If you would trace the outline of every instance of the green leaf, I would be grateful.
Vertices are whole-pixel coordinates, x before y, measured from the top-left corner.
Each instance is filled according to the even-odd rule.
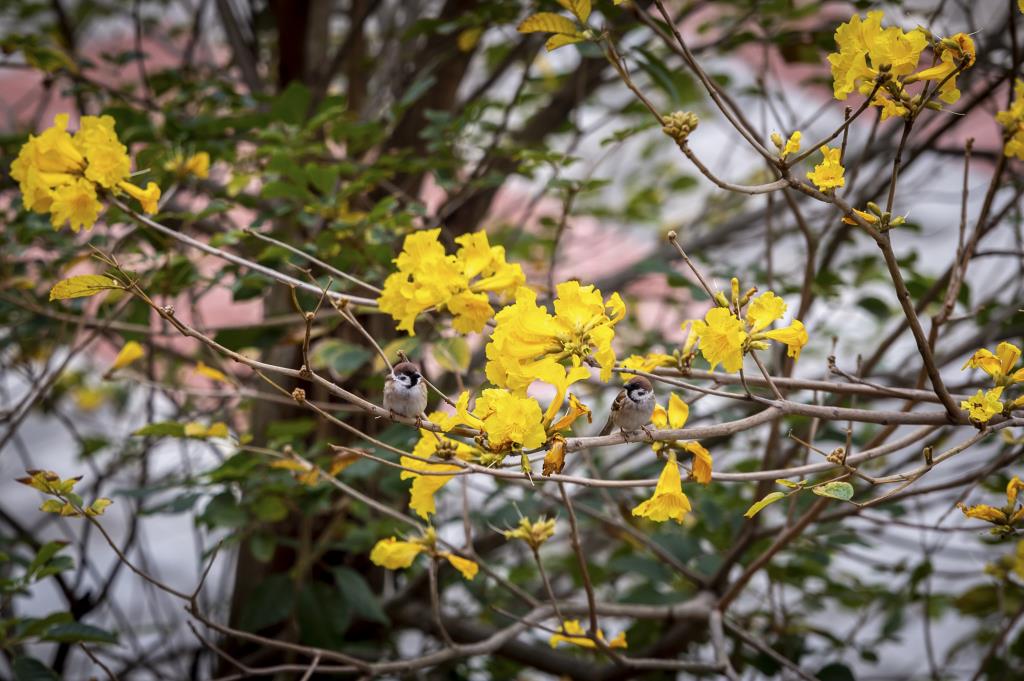
[[[890,314],[889,306],[879,298],[871,296],[867,296],[862,298],[858,301],[858,305],[879,320],[885,320],[889,318]]]
[[[844,482],[829,482],[812,488],[813,492],[820,496],[846,501],[852,499],[854,492],[854,488],[850,483]]]
[[[284,181],[271,181],[263,185],[260,192],[261,197],[265,199],[292,199],[298,202],[303,203],[310,200],[312,196],[306,188]]]
[[[544,32],[573,34],[577,32],[578,28],[575,22],[561,15],[549,12],[539,12],[528,17],[521,22],[517,27],[517,31],[521,33]]]
[[[434,359],[442,368],[451,373],[464,373],[468,370],[471,358],[468,342],[461,335],[456,337],[440,339],[432,345],[431,352]]]
[[[60,681],[60,677],[49,667],[38,660],[30,657],[18,657],[13,660],[12,667],[15,681]]]
[[[385,625],[390,622],[388,618],[369,585],[359,573],[347,567],[338,567],[333,570],[335,582],[341,591],[345,602],[350,606],[353,613],[366,620],[377,622]]]
[[[124,288],[115,279],[101,275],[79,275],[60,281],[51,288],[49,296],[50,301],[92,296],[105,290]]]
[[[246,522],[246,514],[238,505],[233,495],[225,492],[214,497],[207,505],[202,515],[202,519],[207,523],[214,526],[232,528],[242,527]]]
[[[262,563],[268,563],[273,557],[276,546],[276,540],[272,535],[259,533],[250,537],[249,543],[249,547],[253,557],[258,561]]]
[[[856,678],[850,669],[845,665],[838,663],[831,663],[818,670],[814,677],[821,681],[856,681]]]
[[[68,545],[68,542],[60,541],[52,541],[41,546],[35,557],[29,565],[26,571],[26,576],[30,576],[42,567],[51,561],[51,560],[57,553]]]
[[[285,574],[273,574],[262,581],[258,588],[254,589],[245,603],[241,612],[239,624],[242,629],[253,632],[257,632],[281,622],[291,613],[294,601],[294,591],[292,581]]]
[[[770,493],[755,503],[744,513],[744,517],[748,518],[752,518],[767,506],[780,500],[786,497],[786,493],[776,491]]]
[[[54,612],[45,617],[36,619],[32,618],[27,619],[24,626],[18,633],[19,638],[28,638],[40,636],[55,625],[60,624],[72,623],[74,621],[72,615],[68,612]]]
[[[150,436],[159,437],[185,437],[185,424],[174,422],[159,422],[146,425],[133,432],[132,435],[142,437]]]
[[[58,642],[87,642],[117,644],[117,635],[94,626],[79,622],[63,623],[51,628],[44,637],[46,640]]]
[[[795,482],[785,479],[776,479],[775,483],[786,487],[794,489],[798,489],[803,487],[803,483]]]
[[[392,362],[397,362],[398,351],[402,351],[407,355],[411,357],[420,346],[420,339],[416,337],[407,337],[395,339],[382,348],[384,353]],[[383,359],[378,356],[374,359],[373,367],[374,371],[380,372],[386,369]]]
[[[297,80],[293,80],[289,86],[271,102],[270,113],[272,118],[289,124],[298,125],[302,123],[306,116],[311,99],[311,95],[307,87]]]
[[[265,522],[276,522],[282,520],[288,516],[288,507],[278,496],[261,496],[252,506],[252,510],[258,519]]]
[[[338,339],[329,338],[320,341],[315,345],[310,354],[310,360],[313,369],[328,369],[336,380],[344,380],[350,377],[358,370],[373,356],[373,352],[359,345]]]
[[[344,642],[344,635],[351,621],[351,609],[339,590],[333,588],[325,583],[313,582],[305,585],[299,595],[297,602],[297,618],[301,634],[301,641],[306,644],[327,648],[336,648]]]

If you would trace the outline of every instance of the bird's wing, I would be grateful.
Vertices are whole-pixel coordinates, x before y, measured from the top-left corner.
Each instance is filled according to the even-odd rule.
[[[609,434],[614,426],[614,419],[616,414],[622,409],[625,402],[628,398],[627,393],[623,388],[619,393],[613,402],[610,411],[608,419],[599,434],[601,436]]]

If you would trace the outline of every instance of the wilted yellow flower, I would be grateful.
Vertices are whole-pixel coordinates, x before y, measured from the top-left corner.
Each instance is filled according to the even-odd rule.
[[[515,539],[519,539],[523,541],[533,549],[537,549],[554,534],[555,526],[555,520],[546,518],[542,516],[536,521],[532,521],[525,517],[521,518],[518,527],[503,532],[504,537],[508,540]]]
[[[578,418],[585,416],[588,423],[592,423],[592,413],[589,407],[580,401],[574,394],[569,393],[569,406],[565,414],[560,418],[549,426],[549,431],[554,433],[571,427]]]
[[[544,371],[543,367],[569,360],[574,368],[593,358],[601,368],[600,375],[602,381],[609,380],[615,361],[615,353],[611,346],[615,325],[625,316],[625,306],[618,294],[614,292],[606,301],[593,285],[583,286],[574,280],[558,284],[553,315],[536,303],[536,293],[524,287],[517,290],[515,303],[504,308],[496,316],[497,325],[486,348],[487,363],[486,376],[493,384],[522,393]]]
[[[1004,512],[994,507],[985,504],[968,507],[962,503],[957,505],[966,517],[980,519],[995,524],[1006,524],[1008,518]]]
[[[398,322],[398,329],[415,336],[414,325],[417,315],[430,308],[447,308],[453,315],[453,327],[461,333],[480,332],[494,313],[486,292],[507,296],[526,282],[520,265],[506,263],[504,247],[490,245],[485,232],[461,235],[454,240],[461,246],[455,255],[448,255],[438,239],[440,228],[415,232],[406,237],[401,254],[394,261],[399,269],[387,278],[378,302],[381,310],[391,315]]]
[[[562,642],[571,644],[586,648],[596,648],[597,644],[592,639],[588,638],[585,631],[578,620],[566,620],[557,632],[550,637],[549,642],[552,648],[556,648]],[[611,648],[627,648],[626,633],[622,631],[610,641],[606,641],[606,645]],[[605,642],[603,631],[599,629],[596,633],[598,639]]]
[[[1007,503],[1003,508],[998,508],[985,504],[970,506],[960,503],[956,505],[963,513],[967,517],[983,520],[997,526],[991,532],[998,534],[1004,534],[1012,531],[1013,527],[1024,520],[1024,506],[1018,506],[1018,496],[1024,488],[1024,484],[1018,476],[1014,476],[1007,484],[1006,491]]]
[[[854,213],[865,221],[870,224],[874,224],[879,221],[879,217],[875,214],[857,209],[853,209]],[[853,218],[844,215],[841,222],[852,225],[856,225],[857,223]]]
[[[690,502],[682,490],[681,478],[676,459],[675,453],[671,452],[659,478],[656,488],[652,496],[635,507],[632,511],[633,516],[644,517],[657,522],[663,522],[669,519],[673,519],[680,523],[691,508]]]
[[[707,312],[703,321],[698,320],[693,323],[693,330],[700,341],[700,351],[711,366],[712,372],[720,362],[727,372],[734,372],[742,368],[744,345],[748,336],[743,327],[743,323],[731,312],[723,307],[715,307]]]
[[[564,466],[566,445],[564,437],[560,434],[556,433],[551,439],[550,447],[543,460],[542,472],[544,476],[561,473]]]
[[[840,155],[841,151],[839,148],[833,149],[825,145],[818,149],[823,155],[823,161],[805,175],[821,192],[845,186],[844,168],[840,162]]]
[[[1014,98],[1008,110],[1000,111],[996,114],[996,121],[1003,126],[1006,140],[1003,151],[1004,155],[1008,157],[1015,157],[1024,161],[1024,80],[1016,79],[1014,90]]]
[[[1002,385],[984,392],[979,389],[976,395],[967,400],[961,401],[960,407],[968,412],[972,421],[983,423],[987,422],[993,417],[1003,412],[1004,404],[999,399],[1003,390]]]
[[[966,361],[961,370],[969,368],[980,368],[991,377],[997,386],[1005,386],[1019,382],[1024,382],[1024,368],[1012,371],[1021,355],[1021,350],[1018,346],[1004,341],[997,346],[995,354],[986,349],[979,349]]]
[[[708,450],[698,442],[694,441],[689,441],[682,444],[683,449],[693,454],[692,473],[692,478],[701,484],[707,485],[711,482],[713,461],[712,456]]]

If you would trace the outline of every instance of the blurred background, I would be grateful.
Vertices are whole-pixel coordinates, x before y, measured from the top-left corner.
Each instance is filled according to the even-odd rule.
[[[879,384],[919,388],[920,360],[875,245],[841,220],[835,207],[777,194],[753,196],[724,192],[699,174],[624,85],[597,45],[584,42],[548,53],[542,35],[516,33],[517,22],[535,10],[566,13],[558,2],[374,2],[370,0],[98,2],[7,0],[0,9],[0,273],[0,540],[4,545],[4,665],[14,679],[101,678],[160,679],[249,677],[192,632],[181,603],[131,572],[85,521],[38,513],[40,494],[13,481],[30,468],[82,476],[81,495],[114,499],[102,523],[126,556],[155,577],[189,594],[213,560],[198,602],[209,618],[261,635],[369,656],[412,656],[431,650],[428,591],[420,575],[403,579],[372,566],[365,555],[397,526],[326,485],[309,486],[245,448],[251,445],[327,461],[329,445],[351,437],[176,331],[140,303],[111,296],[54,306],[45,291],[68,273],[91,271],[90,246],[112,253],[144,279],[149,295],[226,347],[275,364],[298,367],[304,327],[287,288],[135,224],[113,206],[91,232],[54,231],[46,217],[23,211],[8,166],[28,134],[48,127],[56,114],[113,115],[139,170],[162,187],[160,223],[295,277],[309,262],[246,231],[255,229],[379,287],[408,231],[441,226],[444,241],[484,228],[549,301],[551,283],[574,278],[625,297],[630,313],[616,335],[617,353],[672,352],[686,338],[680,323],[703,314],[710,303],[663,237],[670,228],[716,288],[728,291],[730,278],[782,295],[812,337],[796,367],[780,353],[769,358],[774,372],[830,379],[830,364]],[[977,64],[959,77],[960,103],[923,117],[908,140],[896,212],[908,218],[894,239],[911,295],[927,315],[941,304],[966,209],[968,230],[980,214],[983,240],[935,353],[953,393],[974,393],[984,377],[959,371],[974,349],[1022,336],[1021,165],[1002,160],[1002,132],[994,112],[1007,108],[1020,66],[1021,14],[1012,1],[873,3],[732,0],[667,3],[693,54],[766,139],[800,130],[807,145],[841,125],[846,103],[834,100],[827,61],[836,27],[856,12],[882,8],[889,25],[974,36]],[[780,653],[821,679],[1012,678],[1024,655],[1021,588],[992,565],[1012,552],[954,509],[957,501],[999,504],[1022,447],[1008,428],[927,479],[928,492],[871,510],[827,518],[775,560],[737,603],[735,616]],[[741,185],[768,182],[769,170],[717,110],[675,50],[638,16],[657,16],[649,2],[595,2],[593,24],[610,32],[641,90],[664,111],[694,110],[701,118],[690,147],[716,175]],[[802,506],[795,505],[750,531],[741,514],[768,486],[716,483],[692,495],[695,514],[685,527],[656,527],[653,539],[696,572],[725,577],[767,543]],[[530,559],[486,532],[559,507],[541,493],[483,478],[439,494],[435,527],[456,544],[467,540],[460,515],[465,497],[480,528],[473,548],[532,590]],[[408,352],[446,392],[483,383],[483,337],[460,338],[428,318],[410,339],[381,314],[359,313],[388,353]],[[825,453],[847,441],[846,425],[794,417],[711,443],[716,471],[744,472],[816,459],[786,435],[810,436]],[[616,598],[635,603],[681,601],[694,589],[627,542],[599,537],[609,525],[586,519],[596,575]],[[871,111],[849,126],[844,197],[855,207],[884,195],[901,125]],[[312,349],[316,370],[377,402],[385,367],[352,329],[325,313],[317,318]],[[572,652],[552,651],[540,631],[529,646],[419,672],[416,678],[581,678]],[[466,641],[506,622],[486,606],[513,608],[491,587],[445,583],[445,602],[467,619]],[[346,484],[404,510],[408,486],[392,470],[362,459],[339,474]],[[667,657],[695,650],[702,637],[643,621],[629,628],[630,650]],[[310,399],[389,444],[411,449],[415,432],[378,423],[308,386]],[[599,451],[601,474],[610,477],[655,477],[660,465],[641,446]],[[710,396],[692,405],[691,423],[714,424],[746,415],[750,409]],[[743,678],[798,678],[768,654],[736,652]],[[550,570],[561,593],[580,586],[565,534],[552,547]],[[288,661],[288,657],[229,636],[220,642],[226,654],[253,666]],[[877,467],[880,475],[921,458],[921,443],[945,449],[964,435],[940,430]],[[230,437],[174,437],[143,426],[226,422]],[[594,380],[582,392],[599,425],[615,391]],[[25,567],[53,540],[68,543],[49,559],[54,574],[31,577]],[[125,370],[108,370],[127,340],[143,343],[146,357]],[[616,512],[633,504],[584,490],[580,500]],[[854,445],[873,443],[886,426],[852,424]],[[209,171],[187,170],[180,161],[208,153]],[[965,141],[974,144],[963,197]],[[91,628],[45,633],[73,619]],[[896,440],[917,429],[907,425],[884,433]],[[221,379],[195,368],[200,361],[223,372]],[[634,676],[602,667],[600,679]],[[335,288],[366,294],[343,280]]]

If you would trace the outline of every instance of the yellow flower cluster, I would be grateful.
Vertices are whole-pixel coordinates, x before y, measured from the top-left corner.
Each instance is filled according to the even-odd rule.
[[[399,540],[394,536],[380,540],[376,543],[370,554],[370,561],[389,570],[404,569],[410,567],[417,556],[424,553],[446,560],[468,580],[473,580],[480,569],[477,563],[449,552],[436,551],[436,533],[433,527],[428,527],[423,535],[408,541]]]
[[[1004,147],[1004,155],[1008,157],[1015,157],[1024,161],[1024,80],[1017,78],[1014,89],[1014,98],[1009,109],[996,113],[996,119],[1003,127],[1006,140]]]
[[[875,82],[880,80],[881,84],[870,104],[881,107],[883,120],[891,116],[906,116],[920,102],[906,93],[904,86],[915,82],[934,81],[939,84],[938,98],[947,103],[955,103],[961,95],[956,86],[956,73],[969,67],[975,62],[975,47],[971,38],[962,32],[946,39],[932,39],[924,30],[917,28],[905,33],[900,27],[882,27],[883,13],[879,11],[868,12],[865,18],[855,15],[836,29],[834,36],[838,52],[828,55],[834,81],[834,96],[843,101],[854,90],[868,97],[875,89]],[[916,73],[922,53],[931,40],[936,61],[934,65]]]
[[[532,398],[513,394],[505,389],[483,389],[472,413],[469,409],[469,392],[463,392],[456,403],[456,414],[449,416],[440,416],[437,421],[446,431],[460,425],[467,425],[484,431],[488,448],[494,453],[505,453],[521,449],[533,449],[546,442],[547,436],[539,403]]]
[[[1018,476],[1014,476],[1007,485],[1006,490],[1007,504],[1000,508],[984,504],[977,505],[968,507],[962,503],[956,505],[963,513],[967,517],[983,520],[994,525],[992,534],[1006,534],[1012,532],[1017,524],[1024,520],[1024,506],[1018,506],[1017,502],[1020,492],[1024,490],[1024,484]]]
[[[823,155],[823,160],[811,171],[805,174],[820,191],[826,191],[845,186],[844,168],[840,162],[841,149],[833,149],[825,145],[818,149]]]
[[[779,151],[779,158],[784,159],[792,154],[799,153],[801,146],[802,132],[798,130],[792,133],[792,135],[784,142],[780,134],[776,132],[772,132],[771,139]]]
[[[115,120],[110,116],[83,116],[78,131],[73,135],[67,132],[68,114],[57,114],[52,126],[37,136],[30,136],[11,165],[11,175],[19,184],[25,209],[41,213],[49,213],[55,230],[67,223],[75,233],[82,228],[91,229],[103,208],[98,198],[105,190],[114,194],[124,193],[136,199],[147,213],[156,213],[160,192],[159,187],[151,181],[144,190],[128,181],[131,164],[127,149],[119,140],[115,131]]]
[[[410,508],[425,520],[436,511],[434,495],[454,477],[443,473],[456,473],[461,468],[450,464],[434,464],[421,460],[435,456],[445,459],[457,458],[464,461],[469,461],[479,456],[479,451],[471,445],[452,439],[440,436],[432,431],[421,430],[419,440],[412,453],[413,457],[401,456],[400,463],[404,468],[413,470],[403,470],[400,475],[401,480],[412,479],[410,491]],[[431,421],[436,422],[447,416],[441,412],[436,412],[429,415]]]
[[[554,366],[568,359],[575,368],[593,359],[601,367],[601,381],[608,381],[616,359],[611,344],[614,337],[614,327],[625,315],[625,306],[618,293],[613,293],[606,301],[593,285],[582,286],[578,281],[568,281],[558,285],[553,315],[536,303],[536,293],[524,286],[517,291],[515,303],[504,308],[496,316],[496,327],[486,348],[487,363],[486,376],[493,384],[523,393],[533,381]]]
[[[808,335],[802,322],[794,319],[789,326],[765,331],[767,327],[783,317],[787,308],[785,302],[771,291],[759,295],[749,303],[745,319],[741,320],[732,309],[741,310],[744,304],[738,293],[739,283],[733,278],[733,303],[731,307],[717,306],[708,311],[703,321],[697,320],[692,322],[693,331],[700,343],[699,349],[713,370],[720,363],[727,372],[735,372],[742,368],[744,354],[750,351],[769,347],[765,340],[769,339],[786,344],[788,356],[797,360],[803,347],[808,341]]]
[[[507,540],[515,539],[519,539],[523,541],[533,549],[536,550],[554,534],[555,528],[555,520],[542,517],[536,521],[532,521],[525,517],[522,517],[517,528],[511,530],[507,530],[502,533]]]
[[[1024,367],[1013,371],[1021,355],[1021,348],[1009,342],[1001,342],[997,347],[995,353],[983,348],[976,351],[963,365],[962,370],[969,368],[980,369],[989,375],[995,384],[994,388],[984,391],[980,389],[974,396],[961,402],[961,408],[967,411],[973,421],[980,423],[988,422],[992,417],[1003,413],[1005,409],[1024,408],[1024,394],[1006,404],[1001,400],[1004,389],[1015,384],[1024,382]]]
[[[398,328],[415,336],[414,325],[417,315],[430,308],[446,308],[454,316],[453,326],[460,333],[481,332],[494,313],[487,293],[492,292],[501,296],[510,295],[525,283],[525,276],[520,265],[506,263],[504,247],[490,245],[486,233],[480,232],[459,236],[454,240],[461,246],[454,255],[448,255],[438,239],[441,229],[415,231],[406,237],[402,253],[394,260],[399,270],[388,276],[378,302],[381,310],[391,315],[398,323]]]

